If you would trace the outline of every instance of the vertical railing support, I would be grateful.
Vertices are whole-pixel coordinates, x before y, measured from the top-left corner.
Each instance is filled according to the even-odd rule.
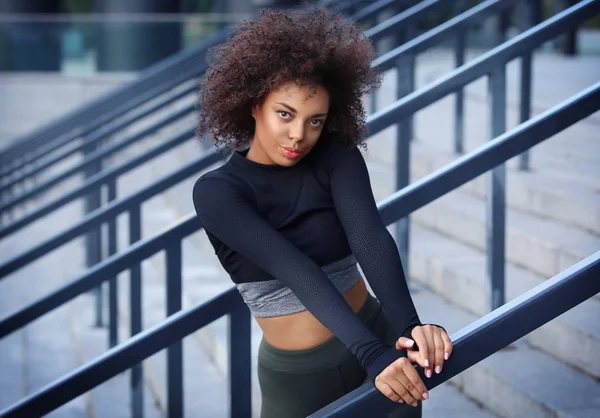
[[[410,142],[413,138],[413,116],[410,115],[399,122],[396,127],[397,136],[396,175],[396,190],[399,190],[407,186],[410,182]],[[397,84],[396,101],[408,94],[413,93],[415,86],[415,57],[411,52],[398,59],[397,64]],[[406,216],[396,223],[396,240],[407,280],[410,278],[409,269],[409,255],[410,217]],[[404,41],[412,39],[417,29],[411,24],[406,29],[403,36]]]
[[[109,347],[112,348],[118,344],[118,329],[119,325],[118,308],[118,290],[117,277],[115,276],[108,280],[109,298]],[[117,218],[116,216],[108,222],[108,257],[109,257],[117,253]],[[116,178],[112,178],[107,184],[107,200],[110,202],[116,199],[117,192],[116,187]]]
[[[533,57],[533,51],[529,50],[522,54],[521,61],[520,96],[520,112],[519,119],[521,123],[527,121],[531,116],[532,69]],[[527,0],[529,1],[519,3],[518,11],[520,31],[523,32],[538,24],[541,20],[541,4],[540,0]],[[528,150],[519,155],[519,170],[530,170],[530,151]]]
[[[142,331],[142,302],[141,279],[141,263],[136,263],[130,270],[130,334],[133,336]],[[141,363],[131,368],[131,384],[132,417],[143,417],[143,398],[144,394],[143,387],[143,369]],[[141,207],[137,205],[129,211],[130,229],[130,245],[141,239]]]
[[[228,317],[229,321],[229,359],[228,376],[230,400],[230,418],[250,418],[252,414],[251,393],[251,319],[249,311],[247,307],[240,296],[234,308]]]
[[[90,230],[86,235],[85,241],[86,243],[86,265],[89,268],[101,261],[102,256],[101,229],[99,226]],[[101,206],[101,188],[100,187],[89,193],[85,199],[85,215],[89,214]],[[95,325],[100,328],[103,324],[102,318],[103,306],[103,297],[102,286],[98,286],[94,291],[95,295]],[[93,176],[102,170],[102,161],[97,162],[89,165],[84,170],[84,176],[85,180]],[[96,144],[91,144],[83,150],[84,158],[94,152],[97,148]]]
[[[171,418],[182,418],[184,413],[183,386],[183,341],[179,341],[167,348],[167,416]],[[166,296],[167,316],[174,314],[182,309],[182,256],[181,241],[177,241],[168,246],[166,250],[166,265],[167,285]]]
[[[487,202],[487,239],[488,307],[490,312],[503,305],[505,301],[505,214],[506,173],[505,164],[501,164],[492,170],[488,177],[486,198]],[[493,71],[489,76],[489,90],[491,130],[490,139],[495,138],[505,132],[506,126],[506,69],[504,65]]]
[[[464,90],[462,86],[456,91],[455,100],[455,136],[454,134],[455,142],[454,151],[458,154],[462,154],[464,151]],[[457,35],[455,49],[455,65],[457,69],[465,63],[466,35],[466,30],[460,30]],[[460,0],[455,3],[455,14],[457,15],[461,13],[465,10],[465,0]]]

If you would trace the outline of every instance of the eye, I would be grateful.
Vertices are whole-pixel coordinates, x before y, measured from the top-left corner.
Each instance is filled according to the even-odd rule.
[[[311,123],[313,127],[320,127],[323,123],[323,121],[321,120],[312,120]]]
[[[290,119],[291,117],[290,113],[283,111],[277,111],[278,114],[284,119]]]

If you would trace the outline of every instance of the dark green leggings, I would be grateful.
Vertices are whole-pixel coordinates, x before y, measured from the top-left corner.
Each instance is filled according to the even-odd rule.
[[[356,359],[338,338],[334,337],[322,344],[306,350],[280,350],[270,345],[263,339],[260,345],[258,359],[258,375],[262,397],[261,418],[303,418],[315,412],[363,384],[368,377]],[[395,338],[390,327],[385,313],[376,299],[370,295],[367,301],[357,315],[373,332],[389,345],[395,344]],[[390,414],[388,418],[420,418],[422,405],[418,401],[418,408],[403,405],[398,409]]]

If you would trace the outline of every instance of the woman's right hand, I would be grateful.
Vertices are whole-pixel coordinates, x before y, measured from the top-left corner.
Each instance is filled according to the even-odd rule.
[[[377,389],[394,402],[401,403],[405,402],[410,405],[417,406],[417,401],[429,399],[427,388],[409,359],[402,357],[390,364],[376,377],[374,382]]]

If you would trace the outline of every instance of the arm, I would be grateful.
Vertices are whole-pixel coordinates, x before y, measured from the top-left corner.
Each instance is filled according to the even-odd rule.
[[[404,336],[410,338],[412,329],[421,324],[409,292],[399,254],[394,241],[381,219],[373,196],[366,164],[358,148],[349,149],[336,138],[332,138],[331,150],[329,155],[331,191],[338,216],[346,232],[349,244],[370,285],[389,317],[397,336]]]
[[[398,351],[384,344],[366,327],[354,313],[344,299],[319,266],[298,249],[260,216],[237,186],[224,179],[211,178],[200,180],[195,184],[193,198],[196,212],[204,227],[225,244],[289,287],[307,309],[345,344],[357,358],[370,377],[374,380],[383,369],[398,358],[406,355],[404,351]]]

